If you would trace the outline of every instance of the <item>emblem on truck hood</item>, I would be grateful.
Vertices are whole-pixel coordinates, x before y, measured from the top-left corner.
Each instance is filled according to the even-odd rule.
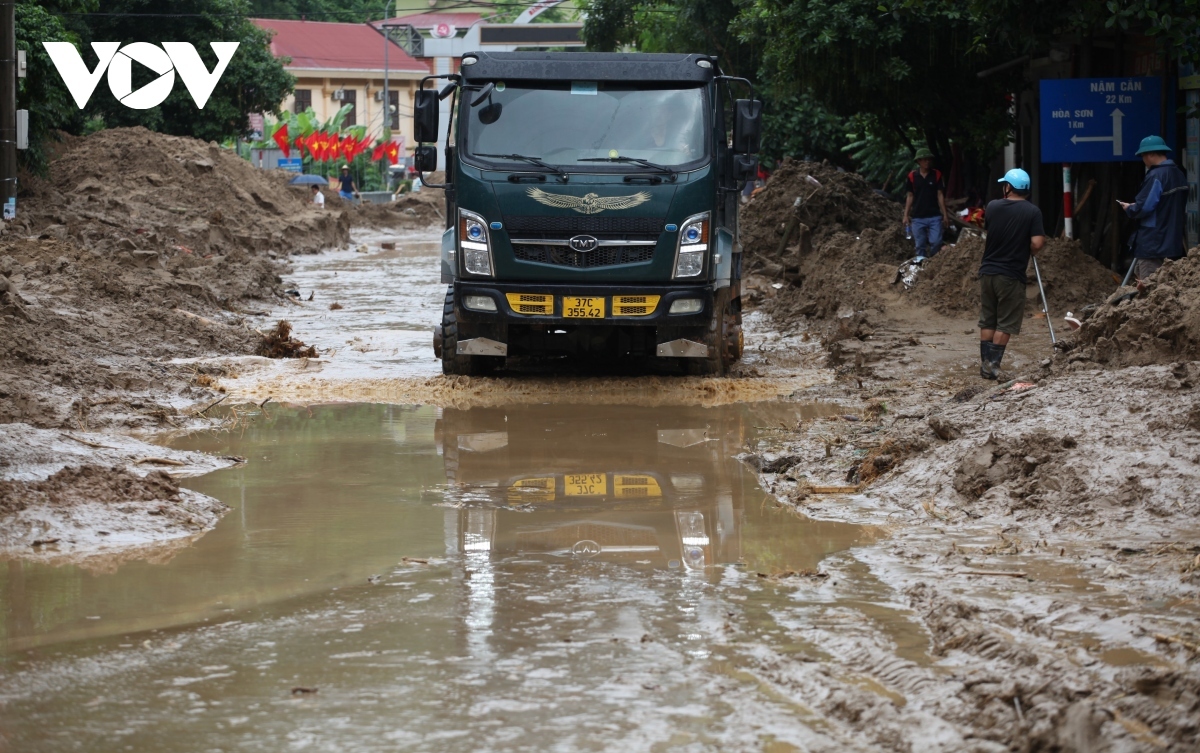
[[[651,199],[651,194],[644,192],[640,192],[627,196],[602,197],[594,193],[589,193],[582,197],[563,194],[555,194],[546,192],[539,188],[529,188],[526,193],[536,201],[548,206],[571,209],[584,214],[596,214],[606,210],[615,210],[628,209],[643,204]]]

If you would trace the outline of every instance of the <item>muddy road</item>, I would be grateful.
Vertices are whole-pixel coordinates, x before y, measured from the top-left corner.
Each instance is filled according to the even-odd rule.
[[[283,284],[301,295],[273,311],[323,356],[282,361],[246,356],[173,362],[210,373],[229,397],[213,412],[221,428],[155,436],[172,458],[237,458],[243,462],[177,483],[231,508],[211,531],[152,560],[109,564],[9,559],[0,573],[0,750],[319,750],[1106,751],[1195,750],[1200,723],[1197,453],[1191,366],[1147,366],[1098,378],[1093,370],[1051,374],[1045,345],[1025,336],[1012,349],[1016,384],[977,386],[970,322],[900,310],[887,318],[845,317],[846,336],[824,341],[805,323],[777,325],[759,310],[747,317],[747,359],[729,379],[521,374],[492,379],[442,379],[428,342],[441,297],[433,233],[357,234],[353,249],[296,259]],[[1087,409],[1111,401],[1138,407],[1119,415]]]

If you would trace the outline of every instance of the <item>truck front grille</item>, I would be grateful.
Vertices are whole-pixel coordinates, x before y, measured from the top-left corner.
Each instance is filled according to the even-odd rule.
[[[564,239],[580,234],[589,234],[597,237],[608,236],[638,236],[650,240],[657,240],[664,231],[665,217],[530,216],[504,216],[505,229],[510,237],[528,237],[532,235],[542,238]]]
[[[651,262],[654,254],[654,246],[633,246],[627,247],[601,246],[590,252],[576,252],[565,246],[532,244],[514,244],[513,248],[516,259],[521,261],[584,269]]]

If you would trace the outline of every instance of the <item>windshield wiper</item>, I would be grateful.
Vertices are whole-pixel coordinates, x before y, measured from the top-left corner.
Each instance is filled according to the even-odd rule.
[[[670,180],[673,181],[677,179],[677,172],[671,168],[643,159],[624,156],[617,156],[613,157],[581,158],[576,161],[583,162],[598,162],[631,163],[636,164],[658,170],[668,175]]]
[[[475,156],[489,158],[495,158],[524,161],[537,166],[541,167],[550,172],[558,175],[563,182],[569,181],[569,176],[566,172],[547,163],[536,157],[517,154],[500,154],[474,153]]]

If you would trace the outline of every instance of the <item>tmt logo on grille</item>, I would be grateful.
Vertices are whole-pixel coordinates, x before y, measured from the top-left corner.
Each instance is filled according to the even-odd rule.
[[[240,42],[211,42],[210,46],[218,61],[210,73],[193,45],[185,42],[164,42],[160,46],[139,41],[123,46],[118,42],[92,42],[91,46],[98,59],[98,65],[90,72],[74,44],[67,42],[43,42],[43,45],[79,108],[84,109],[106,69],[109,88],[117,99],[131,109],[148,109],[158,106],[170,95],[174,87],[176,72],[182,79],[198,108],[203,109],[225,69],[239,46]],[[132,91],[132,65],[135,61],[157,74],[157,78],[136,91]]]
[[[579,252],[584,252],[591,251],[597,248],[598,244],[598,239],[592,236],[586,235],[578,235],[569,239],[568,243],[573,250]]]

